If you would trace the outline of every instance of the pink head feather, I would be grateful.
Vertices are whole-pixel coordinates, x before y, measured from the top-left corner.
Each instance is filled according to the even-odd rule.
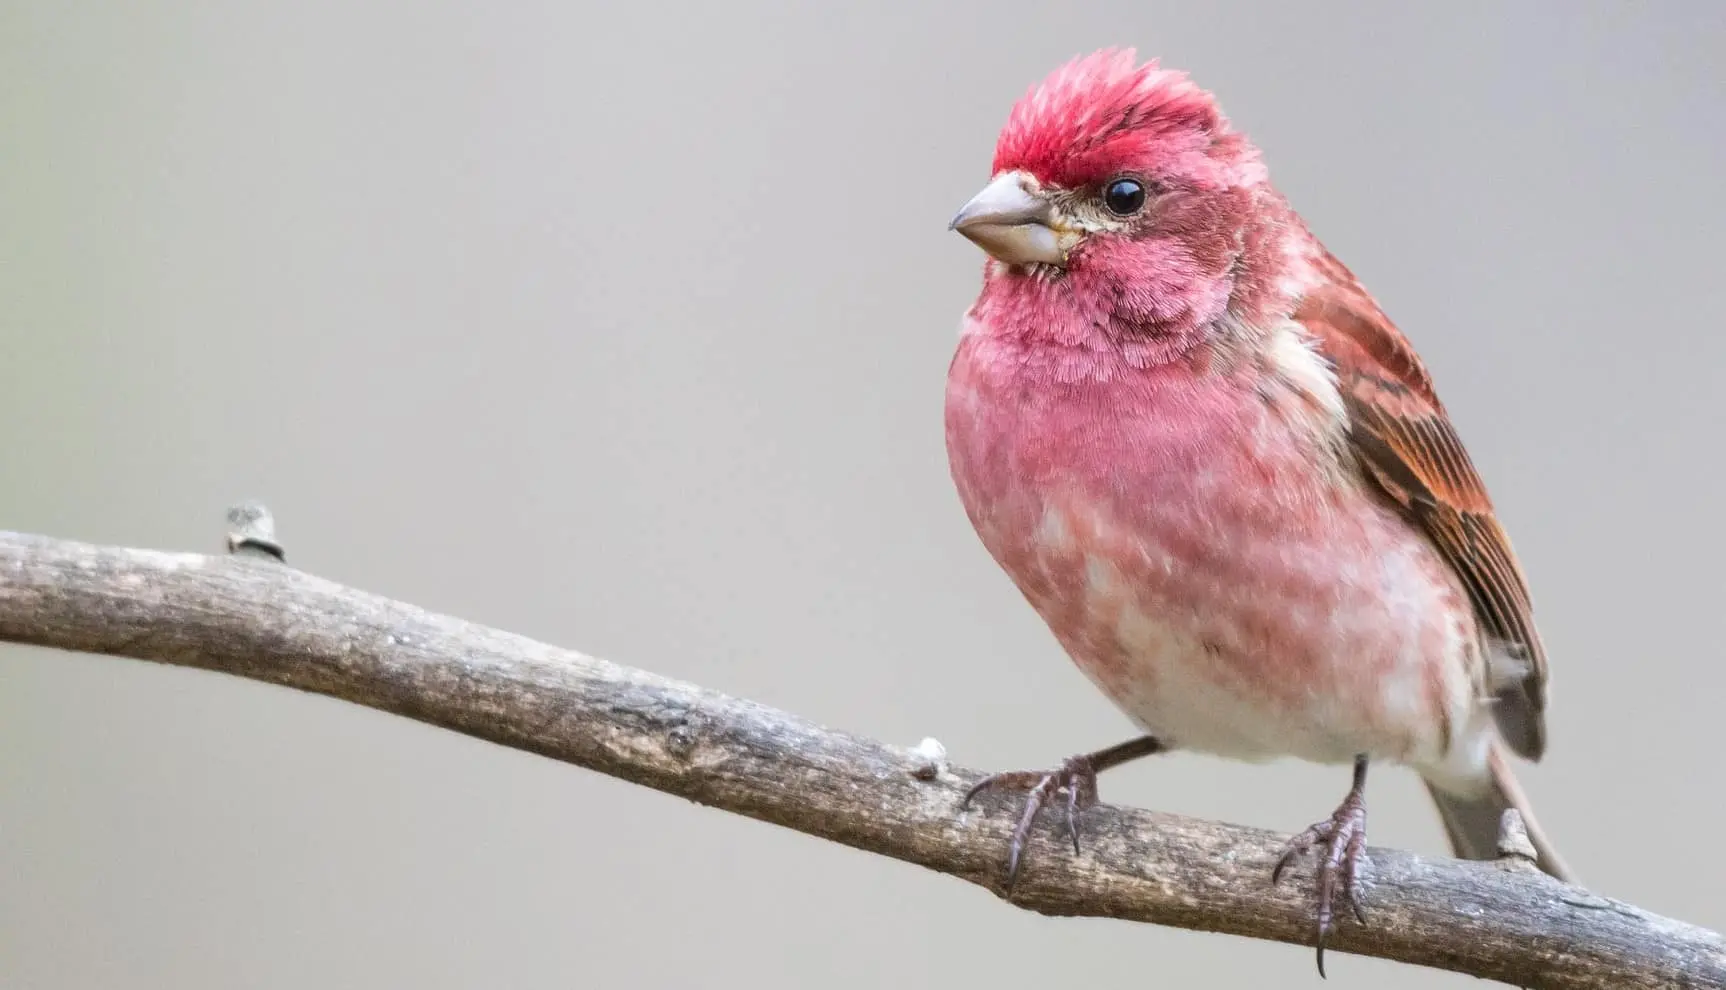
[[[1130,364],[1163,363],[1214,336],[1226,316],[1236,325],[1267,325],[1288,310],[1303,278],[1304,252],[1289,242],[1310,236],[1271,186],[1256,147],[1228,123],[1212,96],[1180,72],[1137,62],[1133,51],[1108,49],[1075,59],[1057,69],[1016,103],[998,140],[992,172],[1024,170],[1046,187],[1068,189],[1092,199],[1115,176],[1134,175],[1157,188],[1145,217],[1125,231],[1094,233],[1076,244],[1059,279],[1020,269],[990,268],[978,312],[991,333],[1088,347],[1100,354],[1119,351]]]
[[[1161,69],[1155,59],[1139,66],[1133,49],[1106,49],[1075,59],[1054,71],[1016,103],[997,143],[993,171],[1025,170],[1047,185],[1074,188],[1100,182],[1123,171],[1136,171],[1158,179],[1183,181],[1201,188],[1254,184],[1264,177],[1255,148],[1231,129],[1212,96],[1179,71]]]

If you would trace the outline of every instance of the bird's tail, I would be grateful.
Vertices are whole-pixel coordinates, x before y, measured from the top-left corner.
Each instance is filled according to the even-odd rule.
[[[1574,876],[1553,847],[1538,823],[1526,798],[1506,762],[1502,748],[1495,742],[1489,757],[1490,785],[1478,794],[1464,796],[1442,790],[1427,780],[1427,787],[1437,807],[1455,853],[1465,859],[1488,860],[1498,857],[1498,840],[1503,812],[1511,808],[1518,810],[1537,855],[1539,868],[1561,880],[1574,883]]]

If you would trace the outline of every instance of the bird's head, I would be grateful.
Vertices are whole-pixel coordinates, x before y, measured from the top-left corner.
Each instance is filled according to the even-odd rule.
[[[950,226],[993,256],[990,279],[1030,283],[1060,280],[1090,301],[1106,300],[1109,316],[1143,331],[1189,329],[1218,319],[1255,288],[1254,274],[1269,275],[1264,261],[1281,245],[1285,210],[1271,188],[1256,148],[1230,125],[1211,96],[1179,72],[1136,63],[1133,51],[1104,50],[1063,65],[1016,103],[997,143],[990,182],[955,217]]]

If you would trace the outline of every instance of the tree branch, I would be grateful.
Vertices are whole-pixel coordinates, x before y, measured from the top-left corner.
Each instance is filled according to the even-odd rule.
[[[1275,888],[1267,881],[1283,837],[1265,831],[1103,804],[1086,812],[1084,850],[1076,856],[1053,829],[1037,828],[1016,886],[1003,887],[1005,851],[1014,816],[996,811],[961,816],[957,802],[977,773],[945,765],[937,743],[910,750],[824,728],[780,711],[331,583],[284,566],[267,514],[254,508],[236,512],[228,557],[105,547],[0,531],[0,639],[218,671],[338,698],[581,766],[705,804],[953,875],[1046,915],[1108,917],[1304,944],[1314,936],[1306,873]],[[1345,921],[1329,941],[1332,949],[1421,964],[1536,988],[1726,988],[1726,946],[1721,936],[1553,881],[1516,855],[1515,828],[1509,828],[1504,859],[1491,863],[1431,860],[1377,847],[1370,852],[1367,926]]]

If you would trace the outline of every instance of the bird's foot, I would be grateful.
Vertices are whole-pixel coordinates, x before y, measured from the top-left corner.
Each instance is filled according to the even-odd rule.
[[[1103,770],[1162,750],[1161,744],[1152,737],[1142,737],[1101,751],[1068,758],[1057,769],[1046,771],[1015,771],[994,774],[981,780],[966,793],[960,805],[962,811],[979,795],[987,791],[1010,790],[1026,792],[1025,804],[1010,841],[1007,882],[1010,886],[1016,878],[1027,841],[1039,814],[1053,799],[1064,796],[1067,830],[1076,855],[1079,850],[1078,812],[1098,802],[1098,774]]]
[[[1079,850],[1078,812],[1095,804],[1097,800],[1097,771],[1090,754],[1068,758],[1056,769],[1049,771],[1015,771],[998,773],[985,778],[971,788],[961,802],[961,809],[968,807],[974,798],[983,792],[1003,790],[1026,791],[1023,811],[1011,837],[1009,848],[1008,881],[1010,886],[1016,878],[1023,851],[1039,813],[1055,798],[1065,795],[1066,826],[1076,854]]]
[[[1329,819],[1315,824],[1298,835],[1289,843],[1273,870],[1271,883],[1276,884],[1285,870],[1295,859],[1317,846],[1321,854],[1316,868],[1317,908],[1317,967],[1322,978],[1325,974],[1324,955],[1326,940],[1335,927],[1337,898],[1339,893],[1358,921],[1364,924],[1366,919],[1359,891],[1360,862],[1364,857],[1366,837],[1366,812],[1364,804],[1365,759],[1356,763],[1355,782],[1348,795]]]

